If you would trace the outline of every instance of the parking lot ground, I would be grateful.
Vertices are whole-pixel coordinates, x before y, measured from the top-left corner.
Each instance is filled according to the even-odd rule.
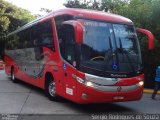
[[[7,77],[4,71],[0,71],[0,114],[52,114],[60,115],[69,114],[75,115],[84,114],[88,114],[97,113],[95,114],[104,113],[146,113],[153,114],[157,113],[159,114],[160,109],[159,105],[160,99],[160,95],[156,95],[157,100],[153,100],[150,98],[152,94],[148,94],[144,93],[143,98],[139,101],[125,102],[115,103],[95,104],[81,105],[71,102],[67,100],[63,100],[63,99],[59,102],[55,102],[51,101],[44,95],[44,91],[31,85],[24,83],[25,82],[14,83]]]

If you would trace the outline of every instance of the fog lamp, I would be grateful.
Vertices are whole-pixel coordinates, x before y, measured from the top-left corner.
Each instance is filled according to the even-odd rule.
[[[87,94],[83,93],[82,95],[82,99],[86,100],[87,98]]]

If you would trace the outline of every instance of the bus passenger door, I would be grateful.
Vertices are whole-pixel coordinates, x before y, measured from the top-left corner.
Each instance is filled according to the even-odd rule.
[[[64,73],[64,78],[63,82],[64,80],[65,90],[65,95],[68,99],[72,99],[72,100],[76,98],[76,71],[77,71],[75,67],[76,65],[75,56],[76,56],[75,52],[76,46],[74,32],[74,28],[70,25],[63,25],[62,34],[62,42],[60,44],[60,48],[61,54],[64,60],[65,60],[62,67],[63,67]]]

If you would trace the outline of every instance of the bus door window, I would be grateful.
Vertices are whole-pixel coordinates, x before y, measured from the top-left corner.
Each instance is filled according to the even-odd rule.
[[[72,68],[71,65],[76,68],[76,58],[75,60],[76,53],[75,55],[76,48],[75,37],[74,30],[73,26],[69,25],[63,25],[62,36],[62,43],[61,43],[62,45],[61,50],[62,56],[70,65],[69,65],[65,63],[63,64],[66,64],[66,68],[64,68],[64,84],[68,86],[65,89],[66,96],[71,99],[72,97],[73,99],[76,95],[76,91],[75,87],[76,85],[76,81],[74,77],[73,79],[73,75],[76,75],[77,70]]]
[[[58,38],[60,49],[61,51],[62,47],[61,49],[62,45],[61,42],[62,44],[62,37],[63,33],[62,30],[63,32],[63,27],[62,23],[65,21],[72,20],[73,18],[73,16],[69,15],[59,15],[61,16],[57,16],[55,19],[56,28],[57,32]],[[62,53],[61,52],[61,54],[62,54]]]
[[[62,53],[62,57],[68,62],[69,62],[72,66],[75,61],[75,48],[76,44],[75,43],[74,28],[70,25],[64,25],[63,29],[62,42],[60,46],[63,46],[61,47],[62,51],[61,49]]]

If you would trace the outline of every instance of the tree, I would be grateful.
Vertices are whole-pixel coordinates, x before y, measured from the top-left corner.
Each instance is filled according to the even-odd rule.
[[[40,10],[41,12],[50,13],[52,10],[45,8],[41,8]]]
[[[28,11],[24,9],[17,7],[14,5],[3,0],[0,0],[0,58],[2,58],[2,52],[4,49],[4,36],[10,32],[15,30],[19,27],[25,24],[34,19],[36,18]]]
[[[82,1],[78,0],[68,0],[64,5],[65,7],[70,8],[79,8],[88,9],[101,10],[100,5],[100,4],[99,0],[80,0]]]
[[[38,11],[43,12],[40,14],[36,14],[35,17],[37,18],[41,17],[45,14],[47,14],[51,12],[53,10],[51,10],[47,8],[42,8]]]

